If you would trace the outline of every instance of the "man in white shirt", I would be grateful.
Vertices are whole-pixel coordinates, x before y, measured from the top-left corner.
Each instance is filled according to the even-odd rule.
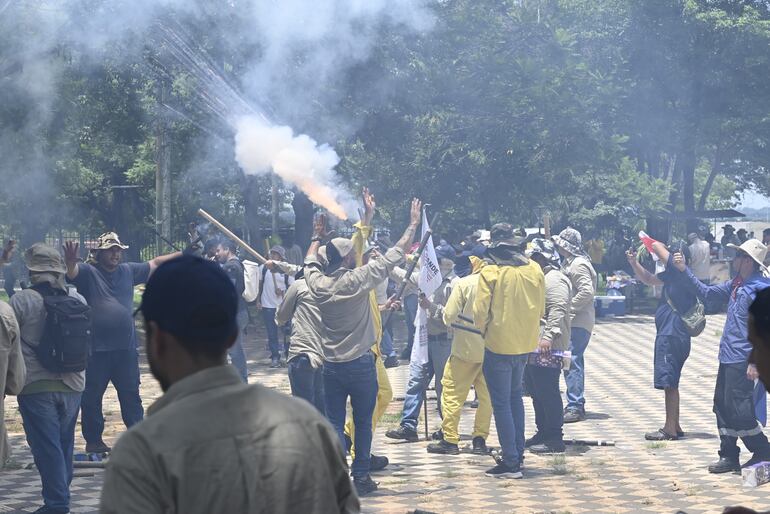
[[[278,266],[271,270],[263,265],[260,269],[260,286],[257,303],[257,309],[261,312],[268,338],[268,345],[271,356],[270,368],[277,368],[281,366],[281,355],[282,351],[279,341],[279,334],[275,319],[276,310],[281,304],[288,288],[293,283],[294,278],[281,272]],[[285,261],[285,251],[283,247],[275,245],[270,251],[270,260],[280,262]],[[287,353],[287,348],[283,348],[283,352]]]
[[[709,284],[710,278],[710,247],[709,243],[701,239],[698,233],[693,232],[688,235],[690,244],[689,248],[691,257],[691,269],[696,277],[705,284]]]

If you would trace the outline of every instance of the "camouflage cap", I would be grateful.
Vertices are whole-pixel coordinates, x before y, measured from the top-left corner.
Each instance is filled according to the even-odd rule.
[[[542,238],[534,238],[525,253],[528,258],[535,254],[541,254],[547,260],[553,262],[558,262],[558,256],[553,242],[550,240]]]
[[[97,245],[93,250],[107,250],[117,246],[118,247],[125,250],[130,247],[122,244],[119,239],[117,233],[113,232],[108,232],[99,236],[97,240]]]
[[[573,255],[586,255],[583,246],[581,233],[577,230],[571,227],[567,227],[556,236],[552,236],[552,240],[555,245]]]
[[[518,249],[522,246],[525,241],[525,238],[518,235],[510,223],[497,223],[490,230],[491,242],[490,248],[496,248],[502,246],[506,246],[511,248]]]
[[[32,272],[44,272],[65,273],[66,269],[61,255],[57,250],[50,246],[43,243],[35,243],[25,251],[24,258],[26,267]]]

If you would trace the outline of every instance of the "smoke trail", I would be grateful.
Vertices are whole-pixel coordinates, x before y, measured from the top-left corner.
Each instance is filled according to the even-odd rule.
[[[340,159],[334,150],[329,146],[324,144],[320,145],[307,135],[295,136],[291,127],[269,125],[263,118],[255,116],[244,116],[235,121],[235,152],[237,161],[246,174],[263,174],[272,170],[285,181],[296,186],[309,197],[312,202],[325,208],[331,213],[341,219],[345,219],[356,210],[356,202],[346,190],[340,187],[339,179],[334,170]]]

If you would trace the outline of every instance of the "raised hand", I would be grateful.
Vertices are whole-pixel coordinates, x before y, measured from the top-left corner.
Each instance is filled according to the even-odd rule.
[[[76,264],[79,260],[79,243],[72,241],[66,241],[63,246],[64,252],[64,256],[65,264],[69,267]]]
[[[685,271],[686,267],[685,259],[681,253],[675,253],[673,257],[673,263],[675,268],[680,271],[683,272]]]
[[[17,246],[16,241],[12,240],[8,240],[5,244],[2,251],[2,262],[6,262],[10,261],[14,254]]]
[[[320,214],[314,219],[313,239],[322,239],[327,236],[326,225],[326,214]]]
[[[370,192],[368,188],[364,187],[363,190],[363,201],[365,209],[364,214],[364,219],[362,220],[366,226],[370,225],[375,213],[376,208],[376,204],[374,195]]]
[[[422,203],[418,198],[413,198],[411,205],[410,212],[410,225],[416,226],[420,222],[422,211]]]

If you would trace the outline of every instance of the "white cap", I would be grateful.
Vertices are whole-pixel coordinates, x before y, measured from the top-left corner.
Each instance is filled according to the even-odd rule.
[[[748,255],[763,268],[765,267],[763,263],[767,255],[768,250],[766,246],[756,239],[749,239],[739,246],[728,242],[727,247],[742,251]]]

